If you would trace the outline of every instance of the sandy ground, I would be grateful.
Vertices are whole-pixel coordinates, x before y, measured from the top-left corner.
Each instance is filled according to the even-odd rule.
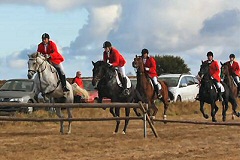
[[[115,121],[109,121],[105,122],[73,122],[71,135],[59,135],[59,123],[52,123],[48,122],[44,123],[20,122],[0,122],[1,129],[0,134],[0,159],[3,160],[63,160],[68,159],[93,160],[97,159],[104,160],[140,160],[149,159],[154,160],[171,159],[178,159],[182,160],[191,159],[235,160],[240,159],[240,126],[214,126],[167,123],[169,124],[158,123],[154,123],[159,135],[156,139],[148,126],[148,136],[145,140],[143,137],[143,125],[142,121],[130,121],[126,135],[118,134],[112,135],[115,125]],[[203,119],[201,114],[199,113],[197,103],[193,103],[194,107],[189,106],[185,108],[178,107],[178,109],[172,107],[169,112],[168,119],[211,121]],[[110,112],[99,109],[95,110],[86,109],[73,112],[75,117],[87,117],[91,115],[94,117],[101,117],[99,116],[111,117]],[[229,110],[227,121],[232,122]],[[221,121],[221,112],[218,112],[217,119]],[[233,121],[240,122],[240,118]],[[123,121],[120,128],[123,129]],[[161,110],[158,116],[160,117]]]

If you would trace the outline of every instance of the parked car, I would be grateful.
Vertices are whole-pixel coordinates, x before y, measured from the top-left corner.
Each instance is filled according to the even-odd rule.
[[[1,86],[0,91],[0,102],[6,102],[25,103],[36,103],[38,102],[34,99],[35,93],[35,86],[34,80],[30,79],[12,79],[8,80]],[[1,107],[0,110],[1,112],[22,111],[26,113],[31,113],[35,110],[34,109],[33,107],[24,107],[26,108],[20,107]]]
[[[194,101],[196,97],[199,92],[199,85],[198,87],[199,82],[197,78],[193,75],[189,74],[164,74],[159,76],[159,80],[163,80],[163,81],[167,82],[169,89],[170,93],[171,91],[174,97],[174,102],[179,101]]]
[[[92,103],[97,103],[98,97],[98,92],[92,84],[92,78],[83,78],[84,88],[85,89],[87,90],[89,94],[89,98],[87,99],[83,99],[83,101],[81,102]],[[136,79],[136,78],[131,77],[130,79],[132,83],[132,84],[135,88],[137,82]],[[111,102],[111,100],[106,98],[103,98],[103,103],[107,103]]]

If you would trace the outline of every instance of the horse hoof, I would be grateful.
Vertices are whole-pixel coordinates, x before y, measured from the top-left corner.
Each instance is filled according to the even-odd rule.
[[[113,132],[113,135],[116,135],[117,133],[118,132]]]
[[[163,120],[167,120],[167,115],[163,115]]]
[[[204,114],[204,118],[207,119],[210,117],[206,114],[205,116]]]
[[[223,117],[222,120],[224,123],[226,121],[226,117]]]
[[[232,120],[236,119],[235,118],[234,114],[233,116],[232,114]]]
[[[68,133],[67,131],[67,134],[71,134],[70,130]]]
[[[127,133],[123,131],[122,130],[122,134],[125,135]]]
[[[217,120],[216,119],[212,119],[212,122],[217,122]]]

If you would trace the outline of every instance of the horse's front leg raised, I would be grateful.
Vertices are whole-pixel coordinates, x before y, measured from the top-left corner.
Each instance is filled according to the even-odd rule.
[[[61,112],[61,108],[56,107],[58,108],[56,108],[56,113],[59,118],[64,118],[63,114]],[[63,134],[64,134],[64,130],[63,121],[60,121],[60,133]]]
[[[202,114],[205,119],[208,119],[209,117],[206,113],[205,115],[204,108],[204,102],[202,101],[200,101],[200,110]]]

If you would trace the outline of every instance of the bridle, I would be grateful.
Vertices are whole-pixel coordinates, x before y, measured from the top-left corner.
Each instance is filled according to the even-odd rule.
[[[44,61],[39,65],[37,66],[39,67],[35,70],[33,70],[29,69],[28,72],[30,72],[37,73],[35,72],[42,73],[44,71],[45,71],[45,70],[47,66],[46,63],[45,65],[42,71],[41,69],[40,71],[42,64],[43,66],[44,62],[47,63],[46,60],[42,59]],[[29,58],[29,60],[35,60],[37,63],[37,58],[39,57],[35,58]]]

